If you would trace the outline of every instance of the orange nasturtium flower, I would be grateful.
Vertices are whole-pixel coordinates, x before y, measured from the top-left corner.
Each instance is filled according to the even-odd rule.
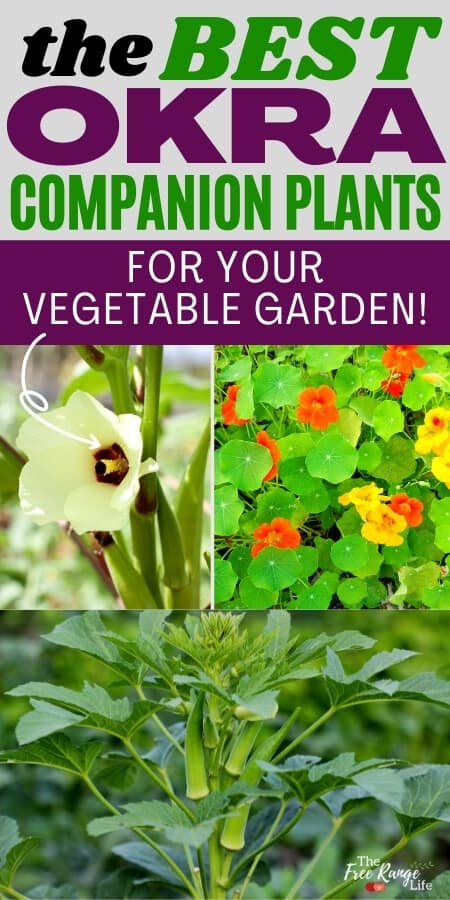
[[[353,488],[348,492],[342,495],[338,498],[340,503],[346,506],[351,503],[355,506],[361,518],[365,520],[370,512],[377,509],[381,504],[389,501],[389,497],[383,495],[383,489],[376,486],[373,482],[368,485]]]
[[[318,387],[309,387],[302,391],[299,396],[299,405],[297,409],[297,418],[300,422],[310,424],[313,429],[318,430],[325,430],[329,425],[338,421],[339,417],[339,413],[335,405],[336,397],[335,391],[330,387],[326,385]]]
[[[361,534],[367,541],[388,546],[399,546],[404,542],[399,532],[406,530],[407,522],[404,516],[398,514],[388,507],[380,504],[378,507],[368,512],[366,519],[361,530]]]
[[[419,425],[417,431],[418,439],[414,447],[418,453],[425,455],[431,452],[439,454],[443,451],[445,445],[450,437],[448,429],[450,421],[450,410],[441,407],[437,407],[430,410],[426,413],[423,425]]]
[[[382,354],[381,362],[386,368],[394,370],[397,374],[404,374],[408,376],[413,372],[414,368],[419,368],[425,365],[426,361],[417,351],[418,345],[387,345],[387,350]]]
[[[392,496],[390,501],[389,508],[399,515],[404,517],[408,525],[412,527],[416,527],[420,525],[423,519],[422,515],[423,503],[419,500],[409,496],[405,493],[399,493]]]
[[[397,398],[402,395],[407,381],[409,377],[405,374],[394,372],[387,378],[382,380],[380,386],[384,392],[389,394],[393,397]]]
[[[256,440],[258,444],[267,448],[271,454],[272,460],[272,465],[271,467],[262,479],[264,482],[273,479],[278,473],[278,464],[281,458],[281,454],[275,439],[271,438],[266,432],[262,430],[256,434]]]
[[[238,425],[238,426],[246,424],[252,420],[248,419],[243,419],[238,417],[236,413],[236,402],[239,389],[239,385],[234,384],[227,387],[227,398],[221,405],[221,413],[225,425]]]
[[[264,523],[258,526],[253,532],[253,536],[257,541],[251,549],[251,553],[252,557],[256,557],[262,550],[268,547],[285,548],[295,549],[301,544],[301,537],[299,531],[292,527],[288,519],[281,517],[276,517],[269,523]]]

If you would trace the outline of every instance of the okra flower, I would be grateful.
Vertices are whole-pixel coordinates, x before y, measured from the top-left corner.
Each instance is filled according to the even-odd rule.
[[[27,455],[28,461],[20,474],[19,495],[22,509],[38,525],[67,519],[77,532],[120,530],[127,523],[130,507],[138,493],[140,475],[157,469],[157,465],[152,459],[141,465],[142,445],[139,416],[131,414],[116,415],[87,393],[77,390],[64,406],[42,414],[37,418],[31,417],[21,426],[16,445]]]

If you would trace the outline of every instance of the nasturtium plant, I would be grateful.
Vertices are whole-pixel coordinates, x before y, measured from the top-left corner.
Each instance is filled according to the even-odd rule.
[[[450,550],[450,447],[449,346],[390,345],[386,346],[317,346],[216,347],[215,557],[219,581],[222,561],[228,561],[237,576],[235,588],[226,598],[216,589],[216,605],[228,609],[250,608],[257,608],[257,590],[268,592],[261,596],[261,608],[267,608],[268,596],[274,596],[274,606],[290,609],[347,608],[450,608],[446,555]],[[305,551],[318,551],[314,568],[302,566]],[[296,575],[295,556],[302,569]]]
[[[276,609],[260,617],[217,612],[182,614],[148,610],[127,620],[127,629],[112,628],[96,613],[78,614],[56,625],[46,639],[63,650],[66,661],[64,684],[36,680],[10,689],[11,703],[28,701],[31,709],[20,714],[16,730],[17,746],[0,750],[0,765],[55,770],[52,792],[54,798],[67,778],[92,798],[83,821],[74,824],[71,832],[84,826],[93,843],[112,857],[108,884],[114,884],[114,895],[101,885],[97,897],[225,900],[275,896],[276,885],[266,860],[274,859],[285,838],[302,842],[299,869],[290,867],[284,898],[291,900],[359,895],[359,884],[347,879],[342,861],[332,856],[324,892],[321,871],[324,851],[357,827],[362,808],[373,817],[383,810],[390,821],[380,865],[392,860],[396,870],[402,863],[404,848],[422,834],[450,821],[450,767],[438,760],[428,763],[393,758],[387,737],[384,758],[354,754],[352,735],[337,740],[336,719],[354,707],[395,704],[408,710],[432,703],[436,716],[447,717],[450,709],[450,684],[427,671],[399,678],[399,667],[417,655],[406,649],[376,650],[374,639],[355,630],[316,634],[305,639],[292,625],[289,612]],[[18,823],[8,816],[0,816],[0,896],[14,900],[87,896],[69,884],[36,884],[27,896],[21,892],[21,881],[37,843],[34,835],[20,837],[33,829],[27,804],[17,809]],[[338,576],[325,573],[310,588],[318,602]],[[88,660],[92,683],[77,683],[82,653]],[[310,823],[321,816],[315,852],[310,855]],[[323,756],[309,753],[313,736],[322,744]],[[361,590],[355,579],[347,580],[345,590]],[[314,698],[314,706],[303,704],[303,699]],[[408,737],[415,719],[409,716]],[[443,885],[446,875],[436,872]]]
[[[66,384],[61,399],[50,406],[44,396],[25,389],[19,397],[28,414],[12,441],[0,437],[0,460],[27,520],[40,526],[55,524],[66,531],[114,599],[116,606],[131,608],[199,608],[209,604],[211,596],[201,597],[201,581],[210,577],[201,555],[205,520],[203,498],[210,439],[208,416],[209,383],[196,386],[173,371],[167,381],[163,368],[163,346],[98,345],[74,347],[85,370]],[[177,476],[167,470],[167,459],[160,459],[159,445],[165,405],[184,397],[205,407],[202,429],[192,442],[192,451]],[[240,469],[235,459],[236,486],[246,489],[259,483],[243,456]],[[248,442],[248,453],[260,460],[255,472],[264,471],[268,450]],[[234,516],[226,516],[220,528],[232,528],[242,502],[236,494]],[[0,494],[5,486],[0,474]]]

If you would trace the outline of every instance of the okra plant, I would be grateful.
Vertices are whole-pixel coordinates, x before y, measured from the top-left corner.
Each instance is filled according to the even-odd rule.
[[[143,611],[126,636],[106,626],[97,613],[76,614],[57,626],[46,638],[50,643],[89,655],[105,677],[83,686],[33,682],[14,687],[9,694],[29,699],[32,708],[19,719],[16,732],[19,747],[1,752],[0,763],[45,766],[70,774],[98,803],[98,814],[86,827],[95,842],[107,834],[108,848],[117,833],[113,851],[133,874],[131,888],[123,889],[122,898],[176,897],[215,900],[268,896],[263,885],[271,876],[264,859],[295,829],[302,829],[304,815],[319,806],[330,825],[313,858],[301,860],[285,899],[318,896],[314,875],[326,849],[361,807],[384,803],[397,818],[398,834],[381,862],[395,858],[414,837],[450,820],[450,765],[416,765],[389,758],[355,758],[350,745],[337,755],[325,759],[304,753],[310,737],[343,710],[362,704],[412,702],[435,704],[444,716],[450,705],[450,684],[429,672],[396,680],[383,673],[415,654],[402,649],[373,652],[374,640],[354,630],[332,635],[321,633],[307,640],[292,632],[289,612],[273,610],[255,625],[233,613],[187,614],[182,622],[165,611]],[[4,816],[0,823],[0,895],[22,900],[15,874],[27,851],[35,847],[33,836],[21,841],[16,823]],[[301,682],[306,680],[318,697],[328,697],[318,718],[308,722],[300,705],[282,714],[285,687],[290,685],[290,696],[301,698]],[[323,897],[361,896],[361,885],[346,879],[342,868]],[[139,800],[117,799],[107,775],[114,766],[119,772],[125,793],[139,775]],[[349,672],[347,657],[353,649],[369,655],[359,670]],[[56,896],[54,885],[33,889],[29,896]],[[27,830],[26,810],[20,811],[20,830]]]
[[[166,461],[159,459],[158,440],[162,417],[160,407],[163,347],[159,346],[81,346],[76,348],[88,368],[67,385],[60,400],[49,410],[46,398],[22,384],[21,402],[29,414],[20,428],[14,445],[0,437],[0,457],[3,473],[15,478],[21,506],[26,516],[39,526],[57,522],[67,530],[120,605],[130,608],[199,608],[202,560],[203,498],[206,465],[210,440],[206,412],[204,429],[180,479],[173,500],[169,500]],[[107,407],[96,398],[106,393],[111,396]],[[36,348],[35,353],[46,352]]]

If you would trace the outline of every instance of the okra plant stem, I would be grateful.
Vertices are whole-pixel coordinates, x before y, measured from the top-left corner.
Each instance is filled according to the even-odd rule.
[[[26,896],[16,891],[12,886],[8,885],[4,885],[0,884],[0,897],[5,894],[9,897],[13,898],[13,900],[29,900]]]
[[[336,706],[332,706],[308,728],[304,731],[281,751],[276,755],[272,761],[275,764],[277,764],[290,755],[295,748],[305,740],[308,736],[316,731],[323,724],[337,712]]]
[[[243,899],[247,889],[251,881],[252,876],[258,865],[262,857],[264,850],[259,850],[256,855],[248,871],[240,890],[240,895]],[[287,801],[282,801],[278,812],[266,836],[266,841],[273,837],[280,822],[284,814],[287,805]]]
[[[140,755],[130,740],[122,737],[122,742],[126,748],[133,757],[138,765],[144,770],[153,783],[157,785],[169,798],[176,805],[194,822],[195,817],[191,811],[175,794],[168,786],[163,779],[159,777]]]
[[[296,900],[300,895],[300,891],[303,885],[306,881],[327,848],[333,840],[344,822],[346,817],[344,816],[333,820],[333,825],[325,839],[321,843],[316,852],[309,862],[305,867],[297,880],[291,888],[285,900]]]
[[[197,893],[194,885],[192,885],[183,872],[167,853],[140,828],[134,827],[130,829],[154,850],[171,868],[187,889],[190,896],[197,900]],[[119,810],[110,803],[97,787],[87,774],[81,775],[81,777],[86,786],[101,804],[113,815],[120,815]]]

